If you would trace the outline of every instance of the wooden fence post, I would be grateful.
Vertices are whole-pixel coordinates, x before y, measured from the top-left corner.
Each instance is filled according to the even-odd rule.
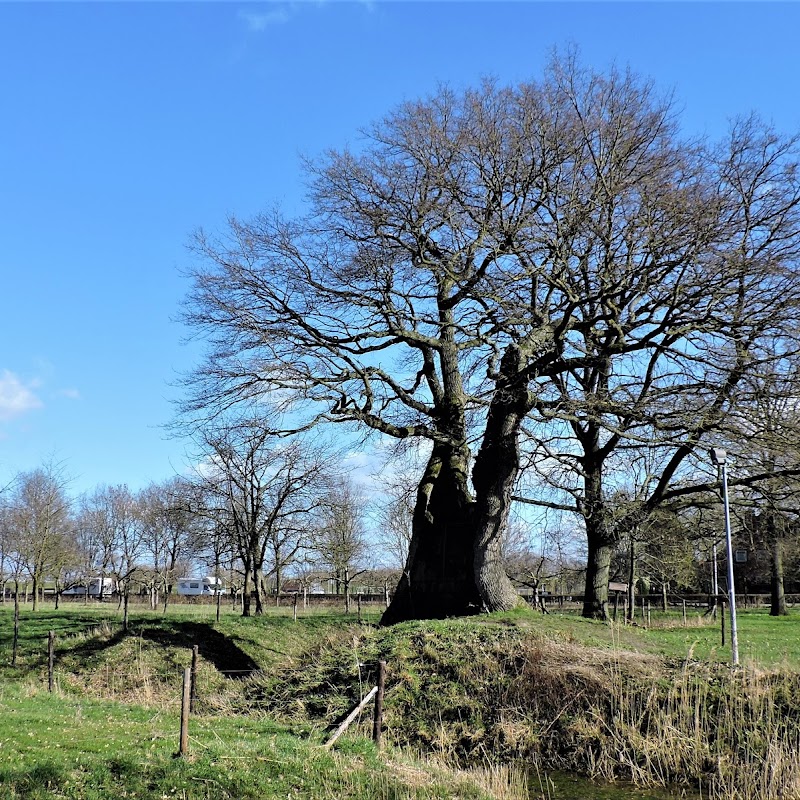
[[[197,681],[199,646],[195,644],[192,649],[191,672],[190,699],[190,712],[194,714],[196,702],[198,696]]]
[[[721,598],[719,604],[720,608],[721,630],[721,645],[725,647],[725,600]]]
[[[17,583],[15,590],[14,599],[14,615],[13,634],[12,657],[11,665],[16,667],[18,649],[19,631],[19,620],[20,616],[19,599],[19,588]]]
[[[386,662],[382,659],[379,663],[378,682],[377,691],[374,709],[373,730],[373,739],[379,751],[381,748],[381,737],[382,729],[383,707],[385,689],[386,667]]]
[[[191,668],[187,667],[184,671],[181,711],[180,730],[179,756],[186,756],[188,753],[188,730],[190,703],[191,683]]]
[[[357,605],[358,621],[360,625],[362,622],[362,598],[361,594],[357,594]]]
[[[293,606],[293,618],[296,623],[297,620],[298,597],[298,594],[296,591],[294,595]]]
[[[682,602],[682,606],[683,626],[686,627],[687,625],[686,602],[685,598]]]
[[[647,603],[647,627],[650,628],[651,626],[651,610],[650,601],[648,598]]]
[[[55,632],[50,629],[48,637],[48,690],[51,694],[54,689],[54,666],[55,644]]]

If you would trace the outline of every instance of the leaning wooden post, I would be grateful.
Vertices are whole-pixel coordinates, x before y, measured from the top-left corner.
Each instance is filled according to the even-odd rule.
[[[183,682],[180,729],[179,757],[188,755],[188,731],[190,704],[191,684],[191,668],[188,667],[184,669]]]
[[[337,729],[324,746],[325,749],[330,749],[336,741],[345,731],[356,717],[357,717],[367,704],[371,701],[378,691],[378,686],[371,689],[368,693],[361,701],[351,712],[348,716]]]
[[[190,712],[194,714],[196,702],[198,696],[197,681],[199,647],[198,645],[194,645],[192,649],[190,697]]]
[[[382,729],[383,707],[385,688],[386,666],[386,662],[382,660],[379,663],[378,682],[377,691],[374,709],[373,730],[373,739],[378,750],[381,750],[381,737]]]
[[[55,644],[55,632],[50,629],[48,637],[48,690],[51,694],[54,689],[54,666]]]
[[[294,595],[293,606],[293,618],[296,623],[297,620],[298,598],[298,594],[296,591]]]

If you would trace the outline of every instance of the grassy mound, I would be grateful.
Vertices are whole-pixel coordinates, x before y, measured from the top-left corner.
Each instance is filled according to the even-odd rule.
[[[680,784],[709,798],[800,798],[800,673],[788,658],[797,648],[796,620],[781,621],[782,640],[775,642],[775,623],[763,615],[742,615],[746,652],[766,654],[764,665],[731,670],[716,651],[718,634],[712,627],[665,625],[657,629],[612,626],[555,614],[544,618],[520,611],[501,616],[401,624],[385,630],[342,615],[310,615],[297,621],[277,613],[247,620],[230,613],[219,623],[190,611],[133,614],[126,633],[109,609],[85,609],[23,615],[17,667],[9,667],[9,616],[0,612],[0,670],[5,688],[0,697],[0,787],[0,797],[166,796],[415,797],[516,797],[525,795],[519,764],[546,772],[561,770],[651,786]],[[344,740],[338,755],[325,755],[319,745],[375,682],[378,660],[388,662],[385,726],[389,750],[380,757],[362,737],[370,732],[368,711]],[[174,762],[181,678],[195,644],[199,649],[198,700],[191,733],[191,763]],[[56,694],[46,695],[46,631],[56,630]],[[90,794],[95,783],[106,787],[107,793]],[[137,745],[124,744],[133,731]],[[759,637],[771,646],[757,649]]]
[[[649,785],[685,785],[719,797],[800,797],[800,675],[790,670],[736,669],[690,660],[671,660],[615,647],[592,647],[576,643],[568,636],[542,632],[523,615],[508,620],[461,620],[403,624],[387,630],[365,629],[355,636],[350,629],[316,642],[291,666],[254,680],[247,689],[250,705],[283,720],[327,727],[335,724],[375,682],[375,664],[382,658],[389,664],[386,716],[390,741],[463,764],[523,760],[546,769],[572,770],[611,780],[623,779]]]

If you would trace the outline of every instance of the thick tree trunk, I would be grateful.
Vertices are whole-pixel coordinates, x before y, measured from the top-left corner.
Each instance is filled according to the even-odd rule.
[[[440,618],[476,613],[481,609],[481,599],[475,579],[474,560],[474,528],[471,499],[467,489],[468,449],[435,444],[418,489],[413,521],[413,531],[406,565],[394,595],[380,622],[385,625],[412,619]]]
[[[628,621],[633,621],[635,606],[635,585],[636,577],[635,573],[636,557],[636,541],[635,536],[631,535],[629,546],[628,581],[628,586],[627,595],[628,599],[626,617]]]
[[[770,616],[781,616],[788,615],[788,611],[784,591],[783,551],[781,538],[774,534],[771,546],[771,597]]]
[[[614,546],[618,540],[609,528],[603,492],[602,460],[588,456],[584,461],[584,492],[583,511],[586,528],[588,551],[586,580],[582,616],[587,618],[608,620],[608,587],[610,575],[610,565]],[[594,433],[595,441],[591,449],[596,452],[597,443]]]
[[[475,463],[472,477],[477,499],[471,500],[467,477],[469,451],[467,447],[435,445],[418,490],[413,522],[413,534],[405,570],[382,620],[383,625],[409,619],[432,618],[475,613],[480,610],[494,611],[514,608],[521,600],[504,571],[502,545],[511,503],[511,493],[519,471],[518,438],[521,424],[527,412],[528,392],[523,373],[527,360],[518,345],[511,345],[503,356],[480,450]],[[454,412],[452,430],[458,430],[463,421]]]
[[[601,535],[590,533],[587,525],[588,552],[587,565],[587,571],[582,616],[586,618],[608,620],[608,589],[611,558],[614,546]]]
[[[242,594],[242,617],[251,617],[250,579],[250,569],[249,564],[245,564]]]
[[[502,546],[511,505],[511,494],[519,472],[519,431],[528,409],[527,383],[519,378],[520,371],[524,366],[524,359],[517,345],[511,345],[503,355],[481,447],[473,469],[473,485],[476,493],[475,508],[476,531],[474,539],[474,563],[475,577],[483,608],[488,611],[510,610],[519,604],[520,598],[507,576],[503,562]]]

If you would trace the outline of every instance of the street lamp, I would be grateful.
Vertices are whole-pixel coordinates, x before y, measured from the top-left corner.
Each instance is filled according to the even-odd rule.
[[[720,468],[723,496],[724,518],[727,555],[727,571],[731,634],[732,660],[734,665],[739,664],[738,640],[733,565],[733,558],[727,480],[727,454],[724,448],[710,448],[711,462]]]

